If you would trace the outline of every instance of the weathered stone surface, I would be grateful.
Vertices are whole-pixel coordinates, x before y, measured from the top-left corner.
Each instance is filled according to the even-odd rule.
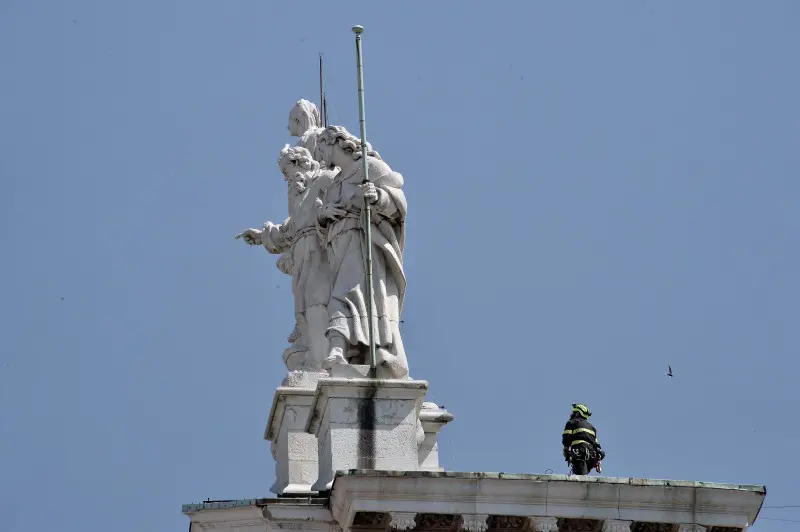
[[[351,529],[362,530],[389,531],[393,520],[397,530],[407,529],[414,514],[415,530],[422,532],[458,532],[475,519],[469,516],[487,516],[488,532],[601,532],[603,528],[630,527],[631,532],[741,532],[747,524],[755,521],[765,495],[764,486],[751,486],[601,477],[580,480],[566,475],[519,475],[515,474],[378,471],[356,471],[338,472],[329,498],[305,499],[277,499],[209,502],[184,506],[184,513],[191,518],[194,532],[200,532],[213,528],[215,532],[241,532],[252,527],[256,530],[291,530],[302,532],[347,532]],[[607,514],[599,518],[581,517],[580,511],[597,516],[598,508],[589,507],[599,502],[585,499],[585,484],[601,484],[652,487],[661,486],[661,500],[652,497],[639,508],[644,513],[650,505],[658,515],[669,514],[668,504],[676,505],[671,514],[676,517],[659,522],[646,520],[630,523],[617,519],[618,507],[601,507]],[[567,517],[553,512],[548,503],[548,492],[558,482],[574,486],[572,494],[560,490],[557,512],[566,509],[574,514]],[[680,495],[682,490],[712,492],[697,498],[703,506],[685,508]],[[679,519],[688,512],[702,515],[704,519],[717,522],[716,526],[693,525]],[[630,504],[627,500],[619,499],[618,504]],[[261,508],[265,517],[258,516]]]
[[[419,470],[442,471],[439,463],[438,440],[438,434],[445,425],[454,419],[453,415],[442,407],[430,402],[424,402],[420,410],[419,419],[424,436],[418,450],[419,456]]]
[[[427,382],[406,380],[340,379],[330,378],[319,381],[306,430],[317,436],[319,455],[319,478],[311,488],[316,491],[324,491],[330,488],[335,471],[355,469],[397,470],[411,471],[419,469],[419,445],[424,441],[424,434],[418,420],[418,415],[427,387]]]
[[[271,446],[276,463],[276,480],[271,489],[274,493],[286,495],[308,495],[312,493],[312,487],[318,476],[318,463],[319,455],[316,435],[307,433],[305,429],[316,389],[293,387],[279,387],[276,391],[264,437],[271,442]]]
[[[338,472],[331,495],[331,509],[339,522],[347,523],[353,510],[375,510],[459,514],[490,514],[489,526],[493,528],[499,524],[500,516],[549,517],[578,520],[565,522],[572,527],[599,526],[599,532],[606,520],[633,521],[619,516],[636,515],[641,523],[686,523],[692,514],[709,526],[743,527],[754,522],[765,496],[764,486],[723,485],[711,483],[604,477],[579,477],[564,475],[532,475],[497,473],[465,473],[422,471],[358,471]]]

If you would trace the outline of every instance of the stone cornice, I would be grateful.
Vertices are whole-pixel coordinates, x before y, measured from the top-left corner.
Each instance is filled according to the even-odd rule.
[[[189,511],[183,512],[190,518],[193,525],[204,529],[226,527],[265,527],[266,521],[263,516],[261,508],[254,505],[229,508],[210,508],[204,511]]]
[[[281,501],[274,503],[267,503],[262,506],[264,517],[272,521],[285,521],[300,520],[309,521],[332,522],[333,518],[331,513],[327,506],[320,504],[315,505],[303,503],[292,504]]]
[[[277,431],[280,427],[285,413],[287,400],[289,396],[294,396],[294,399],[309,405],[312,403],[315,395],[314,389],[291,387],[278,387],[274,395],[267,424],[264,433],[264,440],[273,441],[277,436]]]
[[[765,487],[712,484],[711,483],[599,477],[583,477],[559,475],[514,475],[477,473],[348,471],[337,474],[331,492],[331,511],[343,530],[348,528],[356,511],[440,513],[443,507],[453,514],[484,514],[677,523],[697,523],[709,526],[744,527],[754,522],[765,496]]]

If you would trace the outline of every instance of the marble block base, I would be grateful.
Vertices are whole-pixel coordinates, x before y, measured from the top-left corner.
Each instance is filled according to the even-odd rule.
[[[426,402],[422,404],[419,416],[420,423],[424,433],[424,439],[418,450],[419,460],[419,469],[429,471],[444,471],[439,462],[438,441],[438,434],[445,425],[454,419],[454,415],[449,412],[435,403]]]
[[[329,370],[331,378],[345,378],[349,379],[356,378],[371,378],[370,373],[371,369],[369,365],[339,364],[341,365],[335,365]]]
[[[327,377],[327,373],[318,373],[295,371],[290,373],[275,393],[268,423],[263,437],[271,442],[273,457],[276,461],[276,480],[270,490],[278,495],[289,496],[308,496],[314,493],[312,486],[318,478],[318,452],[316,436],[305,431],[314,400],[317,383],[320,379]]]
[[[317,436],[319,461],[319,478],[311,489],[315,491],[329,491],[335,471],[356,469],[415,471],[420,470],[418,446],[423,443],[425,436],[419,421],[419,414],[428,386],[427,381],[407,380],[392,380],[357,378],[331,378],[319,380],[306,429],[308,433]]]

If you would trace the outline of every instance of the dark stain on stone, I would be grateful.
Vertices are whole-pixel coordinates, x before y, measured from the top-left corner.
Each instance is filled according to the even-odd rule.
[[[358,420],[359,424],[358,445],[358,469],[375,469],[376,459],[376,412],[375,397],[378,390],[377,381],[373,381],[372,385],[367,388],[365,397],[359,401]]]

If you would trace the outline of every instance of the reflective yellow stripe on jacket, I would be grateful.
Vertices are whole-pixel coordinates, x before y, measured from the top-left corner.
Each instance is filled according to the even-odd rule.
[[[596,434],[594,430],[586,428],[576,428],[578,429],[570,430],[568,429],[563,432],[563,435],[575,435],[579,433],[584,432],[596,437]]]

